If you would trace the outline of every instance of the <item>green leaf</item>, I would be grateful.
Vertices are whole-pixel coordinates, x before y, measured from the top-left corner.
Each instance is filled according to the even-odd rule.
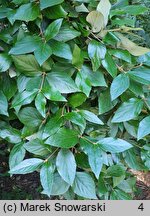
[[[89,111],[85,110],[80,110],[79,112],[87,121],[97,124],[103,125],[104,123],[93,113]]]
[[[70,150],[66,149],[61,149],[58,154],[56,160],[56,164],[58,172],[63,179],[64,180],[70,185],[72,185],[75,178],[76,170],[76,164],[75,159],[73,154]]]
[[[110,176],[115,177],[119,177],[125,174],[125,167],[121,165],[117,164],[118,165],[113,165],[107,169],[107,175]]]
[[[63,2],[65,0],[53,0],[49,1],[45,0],[40,0],[40,4],[41,10],[42,10],[48,7],[53,7],[51,6],[57,5]]]
[[[61,195],[67,192],[70,186],[69,184],[62,179],[58,173],[55,173],[54,175],[52,188],[51,195]]]
[[[44,12],[45,16],[49,18],[49,19],[53,19],[64,18],[67,16],[67,13],[61,5],[57,5],[53,6],[44,10]]]
[[[100,140],[97,142],[102,150],[107,151],[113,153],[118,153],[123,152],[133,147],[131,144],[126,141],[121,139],[117,139],[109,137],[108,138],[104,138]]]
[[[35,20],[40,14],[40,10],[38,4],[34,3],[29,3],[27,4],[21,5],[16,11],[14,18],[15,20],[19,20],[26,21],[26,22]]]
[[[46,100],[44,96],[41,92],[39,92],[36,97],[35,100],[35,105],[40,114],[45,118],[46,116],[46,106],[45,108],[46,104]]]
[[[79,91],[76,85],[70,76],[66,72],[62,72],[61,71],[57,72],[52,72],[47,75],[47,79],[49,83],[53,88],[57,90],[61,93],[70,93]]]
[[[49,152],[50,154],[50,152],[47,147],[42,140],[38,139],[33,139],[35,140],[32,140],[28,142],[23,145],[26,150],[31,153],[37,155],[44,156],[48,154]]]
[[[42,122],[42,117],[36,109],[32,107],[26,107],[24,108],[19,112],[18,117],[21,122],[25,125],[30,128],[31,126],[31,128],[40,126],[40,125]]]
[[[129,14],[137,16],[136,15],[142,14],[148,11],[148,8],[142,5],[138,6],[140,5],[130,5],[123,8],[123,10],[124,12]]]
[[[20,5],[20,4],[24,4],[29,2],[29,0],[13,0],[12,2],[15,4]]]
[[[140,96],[143,97],[144,96],[143,92],[143,88],[142,84],[139,83],[131,79],[130,80],[130,84],[129,88],[136,96]]]
[[[26,105],[26,104],[30,104],[34,99],[37,93],[37,91],[35,88],[32,92],[28,91],[24,91],[17,94],[13,100],[12,103],[12,108],[19,106]]]
[[[9,172],[11,174],[24,174],[31,173],[37,170],[43,162],[43,160],[37,158],[33,158],[31,159],[27,159],[23,161],[16,166],[12,168]]]
[[[62,24],[63,19],[58,19],[54,21],[47,27],[47,28],[45,32],[45,37],[46,41],[48,41],[53,38],[58,34]]]
[[[137,82],[142,83],[140,84],[150,85],[150,72],[149,68],[143,66],[141,67],[140,67],[128,72],[129,77]]]
[[[57,131],[58,132],[54,134],[49,137],[45,142],[45,143],[50,145],[52,146],[64,148],[70,148],[74,146],[78,143],[78,133],[77,131],[65,128],[61,128]]]
[[[101,114],[105,113],[109,111],[113,108],[116,103],[111,101],[110,89],[109,91],[109,89],[101,93],[100,94],[98,98],[99,108],[99,114]]]
[[[8,70],[10,68],[11,64],[11,60],[10,56],[6,55],[8,54],[3,53],[1,54],[0,55],[0,72],[4,72]]]
[[[50,197],[52,189],[53,181],[54,177],[53,175],[54,171],[54,167],[49,163],[44,163],[40,171],[40,179],[42,186],[44,190],[45,191],[41,192],[49,196]]]
[[[81,93],[74,93],[76,94],[72,94],[68,99],[68,101],[69,105],[75,108],[80,106],[81,105],[85,102],[87,98],[85,94]]]
[[[77,172],[76,175],[74,183],[72,187],[72,188],[74,192],[75,193],[79,196],[86,198],[93,199],[97,199],[95,189],[95,184],[91,176],[88,174],[84,172]]]
[[[147,168],[150,169],[150,148],[148,151],[142,150],[141,153],[141,158]],[[145,147],[145,146],[144,145],[144,147]]]
[[[25,74],[27,76],[36,76],[42,74],[42,71],[35,58],[34,55],[20,55],[18,56],[14,56],[12,57],[15,65],[18,71],[21,73]]]
[[[77,68],[80,69],[82,67],[83,63],[83,57],[81,51],[81,49],[75,44],[73,52],[72,64]]]
[[[88,142],[83,139],[81,139],[80,142],[81,147],[84,152],[88,155],[88,158],[89,164],[91,168],[97,179],[98,179],[103,165],[103,152],[99,146],[100,145],[92,145],[92,144]]]
[[[26,152],[22,144],[16,144],[12,149],[9,156],[9,165],[10,169],[11,169],[17,165],[23,160],[25,156],[25,152]]]
[[[110,199],[113,200],[132,200],[132,197],[130,195],[119,189],[115,189],[111,194]]]
[[[136,170],[143,170],[144,168],[143,163],[142,165],[142,161],[139,156],[138,158],[137,156],[134,149],[130,149],[124,153],[124,159],[127,164],[131,169]]]
[[[112,77],[115,78],[117,75],[117,68],[115,62],[109,53],[107,53],[104,60],[102,60],[102,64],[103,66]]]
[[[34,51],[38,48],[39,44],[40,42],[41,44],[41,38],[37,36],[33,36],[27,35],[29,36],[26,36],[19,40],[15,43],[15,46],[10,49],[9,54],[16,55],[24,54],[33,52]]]
[[[81,33],[73,28],[71,27],[73,26],[67,25],[66,24],[62,26],[59,32],[55,38],[54,39],[58,41],[66,42],[71,40],[75,38],[80,36],[81,34]]]
[[[92,64],[93,71],[97,71],[101,64],[101,60],[105,58],[106,52],[106,48],[102,43],[95,40],[93,40],[89,43],[88,48],[88,53],[91,60]]]
[[[61,111],[58,111],[58,113],[50,118],[45,126],[45,128],[43,134],[43,139],[45,139],[56,133],[60,128],[62,126],[63,120],[61,117]]]
[[[138,132],[138,136],[137,134],[138,140],[139,140],[146,136],[146,135],[150,134],[150,116],[148,116],[142,120],[139,125]]]
[[[72,52],[70,46],[66,43],[60,42],[55,40],[51,40],[49,43],[51,48],[52,48],[53,53],[55,56],[69,60],[72,60]]]
[[[125,74],[121,74],[117,76],[113,81],[111,85],[110,92],[111,90],[111,97],[112,101],[116,99],[118,97],[128,89],[130,84],[129,81],[129,77]]]
[[[117,185],[118,188],[126,193],[132,193],[133,191],[131,186],[130,185],[127,181],[128,180],[123,180],[122,183],[121,181],[119,185]]]
[[[97,70],[97,71],[93,73],[92,69],[89,67],[87,66],[85,64],[77,74],[77,76],[75,82],[78,87],[82,92],[86,94],[86,95],[88,98],[91,90],[92,85],[93,86],[96,87],[100,86],[104,86],[106,87],[107,85],[105,80],[104,77],[103,73],[99,70]]]
[[[20,130],[19,132],[18,130],[11,127],[1,130],[0,131],[0,136],[1,138],[6,140],[10,143],[12,143],[16,144],[21,142],[22,141],[21,138]]]
[[[4,76],[1,76],[0,84],[1,88],[2,89],[4,94],[7,98],[9,100],[14,96],[17,90],[17,87],[16,80],[12,78],[11,79],[9,75],[5,73],[5,74],[2,75]],[[7,82],[7,86],[6,84]]]
[[[102,193],[102,195],[107,193],[108,191],[108,189],[104,178],[102,177],[104,176],[100,176],[98,180],[98,194],[99,192],[101,196]]]
[[[41,45],[39,45],[39,47],[34,51],[35,57],[38,62],[40,66],[43,65],[44,62],[52,55],[52,51],[50,46],[46,43],[41,43]]]
[[[53,83],[49,83],[47,77],[46,79],[43,86],[42,91],[42,92],[47,99],[53,101],[64,101],[64,102],[66,101],[65,97],[63,97],[59,91],[52,85],[51,84]]]
[[[123,103],[116,112],[112,120],[113,123],[124,122],[128,121],[137,117],[140,113],[142,109],[143,105],[143,101],[142,101],[138,99],[132,98],[130,99],[126,102]]]
[[[113,49],[109,50],[109,53],[117,58],[121,59],[129,63],[131,63],[131,54],[126,50],[116,49]]]
[[[8,111],[8,102],[6,97],[2,91],[0,91],[0,114],[2,115],[9,116]]]
[[[84,129],[85,131],[86,123],[83,117],[84,116],[79,115],[81,114],[77,112],[68,112],[70,113],[66,113],[64,117],[65,117],[65,119],[69,120],[74,124],[79,125],[77,126],[81,127],[83,133]]]

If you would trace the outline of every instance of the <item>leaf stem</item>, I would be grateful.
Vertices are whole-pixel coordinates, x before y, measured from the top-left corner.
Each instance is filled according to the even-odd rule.
[[[93,142],[87,138],[82,136],[80,136],[80,138],[85,140],[90,143],[94,145],[98,143]]]
[[[48,160],[60,149],[59,148],[55,149],[55,150],[48,158],[44,160],[44,163],[48,162]]]
[[[42,78],[41,85],[39,91],[40,92],[41,92],[44,84],[46,73],[47,72],[43,72],[42,74]]]

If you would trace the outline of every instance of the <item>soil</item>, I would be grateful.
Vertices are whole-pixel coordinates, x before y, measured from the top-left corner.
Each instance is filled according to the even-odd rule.
[[[36,172],[33,173],[25,175],[13,175],[12,177],[6,176],[4,177],[0,177],[0,200],[41,200],[58,199],[58,197],[53,197],[49,198],[46,196],[41,194],[42,188],[40,184],[39,174]],[[137,178],[137,182],[136,185],[137,189],[136,196],[133,198],[136,200],[150,200],[150,186],[145,184],[143,181],[139,180],[138,176],[136,173]]]
[[[31,173],[32,174],[20,175],[13,175],[11,178],[9,174],[7,174],[7,170],[9,170],[7,159],[8,157],[8,153],[7,151],[5,155],[0,155],[0,200],[47,200],[52,199],[50,200],[58,199],[63,199],[63,197],[62,196],[58,198],[58,195],[57,197],[53,196],[54,197],[49,198],[45,195],[41,194],[42,190],[42,186],[41,186],[39,177],[39,173],[35,172]],[[135,196],[134,199],[137,200],[150,200],[150,172],[147,172],[147,173],[131,170],[130,171],[137,179]]]

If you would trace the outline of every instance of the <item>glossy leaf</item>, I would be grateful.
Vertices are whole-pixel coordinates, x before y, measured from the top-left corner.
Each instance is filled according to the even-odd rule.
[[[59,72],[52,72],[47,75],[47,79],[50,85],[54,87],[53,88],[57,90],[61,93],[68,93],[77,92],[78,90],[77,86],[76,85],[72,79],[68,74],[64,72],[65,73]]]
[[[36,127],[40,126],[40,125],[42,122],[42,116],[40,114],[35,108],[31,107],[26,107],[24,108],[19,112],[18,117],[21,122],[25,125],[32,128],[32,127]]]
[[[61,42],[54,40],[52,42],[52,39],[49,43],[52,49],[53,53],[55,56],[69,60],[72,60],[72,52],[69,45],[66,43]]]
[[[113,78],[116,77],[117,73],[117,68],[115,63],[113,59],[109,53],[107,53],[104,60],[102,60],[102,64],[103,66],[107,71]]]
[[[76,164],[75,159],[73,154],[70,150],[66,149],[62,149],[58,154],[56,160],[56,164],[58,172],[63,179],[64,180],[70,185],[72,185],[75,177],[76,171]]]
[[[0,114],[3,115],[9,116],[8,111],[8,102],[6,97],[2,91],[0,91]]]
[[[53,0],[49,1],[45,0],[40,0],[40,6],[42,10],[48,7],[51,7],[58,4],[62,3],[64,0]]]
[[[35,105],[40,114],[45,118],[46,116],[46,107],[45,109],[46,104],[46,100],[44,96],[41,92],[39,92],[35,99]]]
[[[11,169],[17,165],[23,160],[25,156],[25,152],[26,152],[22,144],[16,144],[11,151],[10,155],[9,156],[9,165],[10,169]]]
[[[58,173],[55,173],[54,175],[52,188],[51,195],[61,195],[67,192],[70,186],[70,185],[63,180]]]
[[[138,140],[141,139],[147,135],[150,134],[150,116],[148,116],[142,120],[139,125],[138,131],[138,135],[136,136],[138,136]]]
[[[35,3],[30,3],[22,5],[17,9],[17,10],[15,14],[15,15],[14,19],[19,20],[26,21],[26,22],[35,20],[40,14],[40,11],[38,5]]]
[[[72,187],[72,188],[74,192],[75,193],[80,196],[83,197],[91,199],[97,199],[95,189],[95,185],[93,180],[91,176],[88,174],[84,172],[77,172],[76,175],[74,183]]]
[[[40,179],[42,186],[44,190],[42,193],[46,194],[50,197],[52,189],[53,181],[54,177],[53,176],[54,170],[53,166],[49,163],[44,163],[40,171]]]
[[[34,52],[36,60],[37,60],[40,66],[52,55],[52,51],[50,46],[46,43],[42,43]]]
[[[106,52],[106,48],[102,43],[95,40],[93,40],[89,43],[88,48],[88,53],[91,60],[92,64],[93,71],[97,71],[101,64],[101,60],[105,58]]]
[[[89,111],[85,110],[81,110],[80,113],[87,121],[97,124],[103,125],[103,122],[93,113]]]
[[[41,74],[42,72],[42,71],[36,60],[34,56],[30,54],[31,55],[22,55],[14,56],[12,57],[15,65],[18,71],[21,73],[25,74],[27,76],[36,76]]]
[[[116,112],[112,120],[113,123],[120,122],[125,122],[135,118],[139,115],[141,111],[143,106],[143,102],[141,100],[132,98],[130,99],[129,100],[129,101],[123,103]]]
[[[10,68],[11,64],[11,58],[6,54],[0,54],[0,72],[5,72],[6,71]]]
[[[107,151],[113,153],[119,153],[127,150],[133,147],[131,144],[126,141],[121,139],[117,139],[109,137],[107,138],[102,139],[97,142],[102,150]]]
[[[23,145],[26,150],[31,153],[37,155],[45,156],[46,155],[49,153],[50,153],[50,152],[47,147],[42,140],[38,139],[33,139],[35,140],[32,140],[28,142]]]
[[[46,144],[57,147],[66,148],[70,148],[74,146],[78,143],[78,132],[70,129],[62,128],[58,130],[57,133],[54,134],[49,137],[45,142]]]
[[[80,142],[82,150],[88,155],[88,158],[89,164],[91,168],[97,179],[98,179],[103,165],[103,152],[99,146],[100,145],[92,145],[92,144],[88,142],[83,139],[82,138]]]
[[[113,81],[111,85],[111,97],[112,101],[116,99],[118,97],[129,88],[130,83],[129,82],[129,77],[125,74],[121,74],[117,76]]]
[[[39,42],[41,42],[41,41],[40,37],[36,36],[33,36],[33,37],[29,35],[27,36],[26,36],[23,38],[19,40],[15,43],[15,46],[10,49],[9,54],[16,55],[20,55],[33,52],[34,51],[38,48]]]
[[[47,41],[55,37],[59,32],[60,28],[62,24],[63,19],[58,19],[54,21],[47,27],[47,28],[45,32],[45,37],[46,41]]]
[[[41,166],[43,162],[43,160],[37,158],[33,158],[31,159],[27,159],[23,161],[14,167],[8,172],[11,174],[25,174],[35,172],[33,171],[37,170],[37,168]]]

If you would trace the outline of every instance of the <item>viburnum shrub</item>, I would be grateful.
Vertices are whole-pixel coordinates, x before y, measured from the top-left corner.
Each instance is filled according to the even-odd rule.
[[[128,1],[90,0],[11,0],[7,1],[1,0],[0,17],[0,139],[8,143],[7,147],[10,152],[9,160],[10,174],[25,174],[38,171],[43,189],[43,193],[49,196],[62,195],[66,199],[132,199],[134,194],[135,177],[134,179],[128,169],[149,171],[150,167],[150,114],[150,50],[136,44],[139,37],[136,31],[143,31],[135,26],[137,15],[142,14],[149,9],[140,4],[134,4],[130,5]]]

